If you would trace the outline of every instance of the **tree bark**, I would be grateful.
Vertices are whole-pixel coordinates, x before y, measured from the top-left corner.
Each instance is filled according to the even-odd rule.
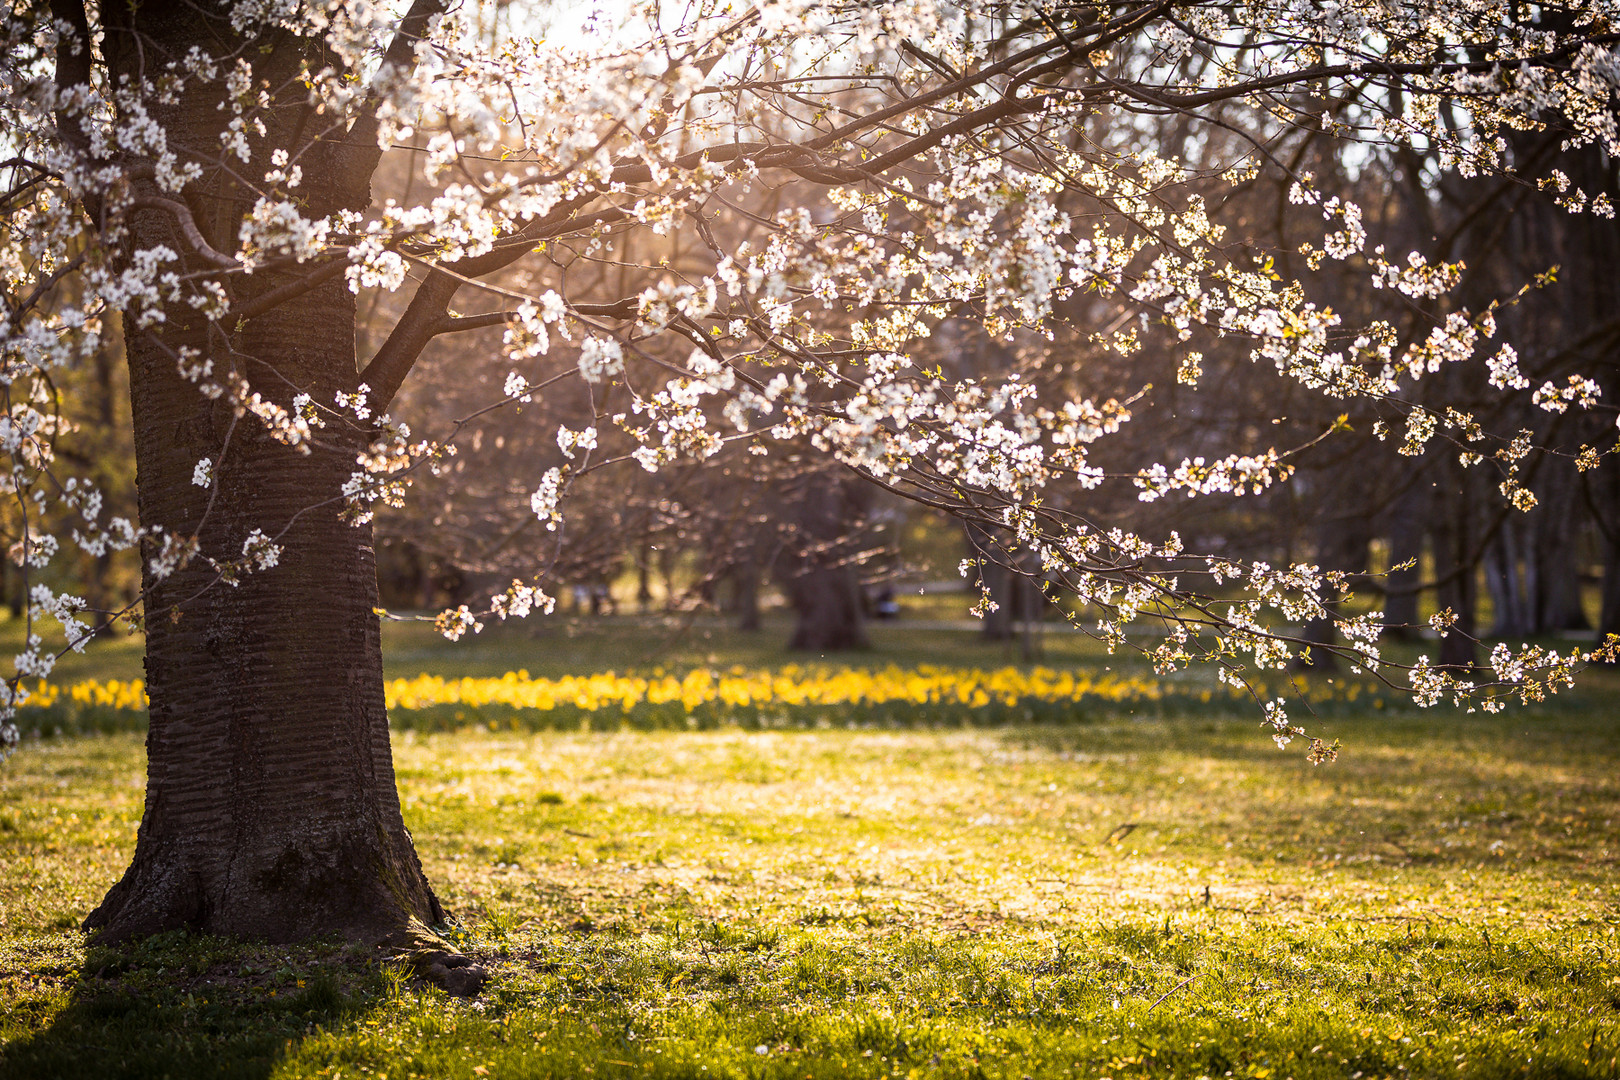
[[[1494,623],[1490,634],[1500,638],[1521,638],[1535,631],[1528,608],[1535,596],[1533,585],[1527,580],[1529,568],[1520,547],[1520,529],[1515,521],[1509,519],[1501,525],[1485,551],[1485,578],[1494,607]]]
[[[1620,634],[1620,517],[1615,511],[1620,508],[1620,477],[1614,476],[1614,470],[1609,470],[1607,474],[1601,472],[1591,481],[1597,490],[1591,493],[1595,522],[1602,554],[1602,575],[1597,640],[1601,644],[1612,634]]]
[[[647,614],[651,608],[652,594],[650,588],[650,553],[647,543],[643,542],[636,547],[637,589],[636,596],[639,614]]]
[[[1035,662],[1038,651],[1035,640],[1035,625],[1044,613],[1046,598],[1034,578],[1037,568],[1032,565],[1027,553],[1017,554],[998,541],[994,533],[980,525],[963,522],[969,551],[979,560],[976,587],[987,590],[994,607],[982,614],[980,635],[984,641],[1010,645],[1016,638],[1019,642],[1021,659],[1026,663]]]
[[[760,580],[760,571],[752,545],[743,558],[732,569],[732,608],[737,620],[737,629],[746,632],[758,631],[762,624],[759,592]]]
[[[353,471],[365,432],[331,425],[308,456],[276,441],[251,417],[236,422],[222,460],[214,505],[190,477],[199,457],[220,458],[233,411],[179,378],[172,357],[149,339],[131,338],[129,353],[141,519],[183,535],[197,531],[201,552],[237,554],[251,529],[280,536],[281,565],[247,575],[237,587],[211,582],[216,572],[200,558],[162,581],[147,567],[147,684],[151,701],[146,804],[133,863],[85,924],[110,941],[179,927],[280,941],[332,934],[375,941],[444,915],[423,875],[397,801],[384,702],[374,559],[370,528],[342,521],[340,490]],[[353,372],[353,298],[340,283],[312,295],[293,312],[282,310],[253,321],[237,347],[274,365],[279,373],[331,401],[340,372]]]
[[[1016,577],[1004,563],[1009,556],[996,545],[992,534],[981,526],[971,523],[963,524],[970,553],[978,560],[976,587],[988,591],[994,608],[985,611],[981,619],[980,635],[985,641],[1000,642],[1010,641],[1014,635],[1013,620],[1019,617],[1018,609],[1020,596]]]
[[[212,327],[180,307],[148,331],[125,319],[141,524],[196,541],[199,554],[166,577],[153,571],[154,544],[145,551],[146,674],[150,705],[146,802],[132,864],[84,924],[106,942],[177,928],[278,941],[333,935],[371,941],[408,936],[414,925],[442,922],[443,911],[426,881],[401,815],[393,771],[383,690],[374,549],[370,527],[344,521],[342,491],[371,435],[367,421],[334,418],[300,449],[282,442],[225,396],[210,399],[178,370],[177,350],[188,346],[212,362],[216,383],[234,375],[285,409],[300,391],[326,407],[356,387],[355,299],[338,276],[288,304]],[[292,38],[241,44],[215,7],[162,2],[102,9],[111,27],[104,50],[115,75],[140,76],[148,55],[241,46],[268,85],[296,88],[254,144],[254,162],[268,160],[270,147],[299,147],[308,107],[293,75],[318,46]],[[316,213],[368,203],[370,166],[357,160],[340,138],[304,144],[302,197]],[[232,251],[238,224],[255,197],[222,170],[212,170],[183,193],[207,245]],[[212,94],[191,93],[153,109],[173,145],[215,147],[229,115]],[[131,214],[131,241],[137,250],[166,243],[195,271],[209,253],[177,233],[174,215],[146,208]],[[281,546],[280,565],[245,574],[232,586],[209,561],[241,560],[246,539],[257,528]],[[236,311],[292,278],[263,270],[234,280]],[[193,484],[193,470],[204,457],[214,460],[217,483],[211,488]]]
[[[1620,634],[1620,541],[1604,540],[1604,567],[1601,591],[1601,605],[1598,638],[1600,645],[1612,634]]]
[[[1540,633],[1590,629],[1591,624],[1583,608],[1581,593],[1581,528],[1587,524],[1579,496],[1579,475],[1569,462],[1549,457],[1541,463],[1542,483],[1540,493],[1543,505],[1530,526],[1533,543],[1530,561],[1535,573],[1533,597],[1535,630]]]
[[[792,580],[790,590],[797,617],[795,629],[789,648],[802,651],[839,651],[865,649],[870,645],[861,609],[859,586],[852,567],[840,566],[810,570]]]

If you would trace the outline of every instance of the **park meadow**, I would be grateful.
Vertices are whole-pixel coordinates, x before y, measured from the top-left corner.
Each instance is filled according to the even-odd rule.
[[[1403,1080],[1620,1079],[1620,0],[1063,0],[11,0],[0,23],[0,1080]]]
[[[1147,669],[1065,632],[1048,632],[1037,668],[969,635],[877,627],[872,651],[821,660],[781,652],[780,636],[627,620],[613,633],[558,619],[542,632],[493,633],[454,648],[411,626],[391,628],[387,647],[398,780],[407,821],[429,877],[454,919],[440,932],[491,972],[480,996],[461,1000],[423,982],[381,950],[334,941],[286,948],[174,932],[116,950],[87,945],[77,925],[128,862],[143,804],[142,736],[130,710],[61,700],[0,777],[0,1077],[419,1077],[1224,1077],[1615,1076],[1620,1055],[1619,732],[1613,710],[1620,679],[1601,671],[1550,703],[1490,716],[1441,707],[1426,710],[1343,676],[1305,687],[1320,705],[1310,731],[1342,740],[1339,760],[1319,767],[1272,743],[1254,708],[1186,685],[1167,695]],[[489,687],[518,669],[533,694],[585,672],[690,685],[769,672],[830,696],[793,710],[685,703],[682,725],[598,697],[590,708],[503,704],[494,690],[449,701],[442,686]],[[69,663],[58,683],[105,686],[138,677],[138,644],[111,644]],[[932,670],[924,701],[860,706],[836,688]],[[955,700],[939,689],[955,680],[1017,689],[1013,704]],[[1042,708],[1039,679],[1068,679],[1069,708]],[[439,702],[399,697],[425,674],[437,678]]]

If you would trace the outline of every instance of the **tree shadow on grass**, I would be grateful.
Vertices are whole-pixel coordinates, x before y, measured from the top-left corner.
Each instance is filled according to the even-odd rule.
[[[198,1077],[261,1080],[301,1041],[323,1031],[343,1030],[361,1021],[385,999],[390,977],[370,951],[338,945],[277,947],[176,933],[158,935],[116,947],[91,947],[67,992],[68,1003],[34,1033],[0,1047],[0,1080],[92,1077],[101,1080],[133,1080]],[[60,989],[34,1002],[43,1015],[57,1009]]]

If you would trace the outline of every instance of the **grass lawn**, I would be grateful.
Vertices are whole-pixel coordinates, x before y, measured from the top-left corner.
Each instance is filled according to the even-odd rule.
[[[459,920],[448,934],[493,969],[491,985],[472,1003],[418,985],[368,951],[335,943],[291,950],[169,935],[117,952],[86,947],[74,927],[128,861],[143,796],[138,733],[34,741],[0,770],[0,1076],[481,1077],[1217,1077],[1620,1076],[1620,721],[1620,679],[1603,674],[1575,701],[1498,718],[1435,711],[1338,718],[1322,732],[1346,743],[1338,763],[1317,768],[1272,746],[1253,716],[1111,716],[1064,726],[974,729],[949,716],[937,730],[399,733],[395,745],[406,815],[431,878]],[[635,636],[563,635],[514,660],[518,640],[490,639],[452,660],[413,630],[391,640],[390,674],[637,667],[658,629]],[[775,641],[687,636],[677,663],[776,663]],[[1000,664],[1001,652],[943,640],[883,641],[875,658]],[[1068,662],[1109,662],[1077,651]]]

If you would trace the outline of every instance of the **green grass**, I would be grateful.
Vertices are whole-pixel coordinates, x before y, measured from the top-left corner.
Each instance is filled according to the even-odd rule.
[[[1254,717],[1110,717],[1067,727],[929,730],[397,734],[396,751],[404,809],[427,869],[458,921],[446,932],[494,971],[483,997],[469,1004],[409,980],[372,950],[333,943],[294,949],[167,935],[118,952],[86,947],[75,927],[127,862],[142,804],[142,749],[138,733],[32,741],[0,771],[0,1077],[802,1077],[1346,1077],[1620,1076],[1620,727],[1611,711],[1620,680],[1605,672],[1560,707],[1491,718],[1435,711],[1335,719],[1327,732],[1347,745],[1339,763],[1312,769],[1298,753],[1276,751]],[[525,665],[537,674],[668,664],[780,661],[779,639],[690,630],[671,653],[647,656],[665,628],[618,634],[495,635],[451,654],[413,627],[390,637],[390,671],[489,674]],[[1000,662],[1000,649],[922,636],[881,638],[871,661]]]
[[[1363,725],[1338,765],[1317,769],[1271,748],[1252,723],[1208,720],[1099,723],[1085,728],[949,732],[670,733],[401,736],[398,755],[406,812],[429,872],[461,920],[452,932],[497,971],[481,1002],[467,1004],[405,981],[363,949],[275,949],[171,936],[116,955],[84,948],[73,928],[127,859],[141,800],[139,740],[129,735],[44,742],[7,765],[1,823],[0,1075],[478,1076],[856,1076],[1239,1075],[1244,1076],[1613,1075],[1620,1048],[1620,912],[1615,891],[1620,737],[1598,709],[1516,719],[1396,718]]]

